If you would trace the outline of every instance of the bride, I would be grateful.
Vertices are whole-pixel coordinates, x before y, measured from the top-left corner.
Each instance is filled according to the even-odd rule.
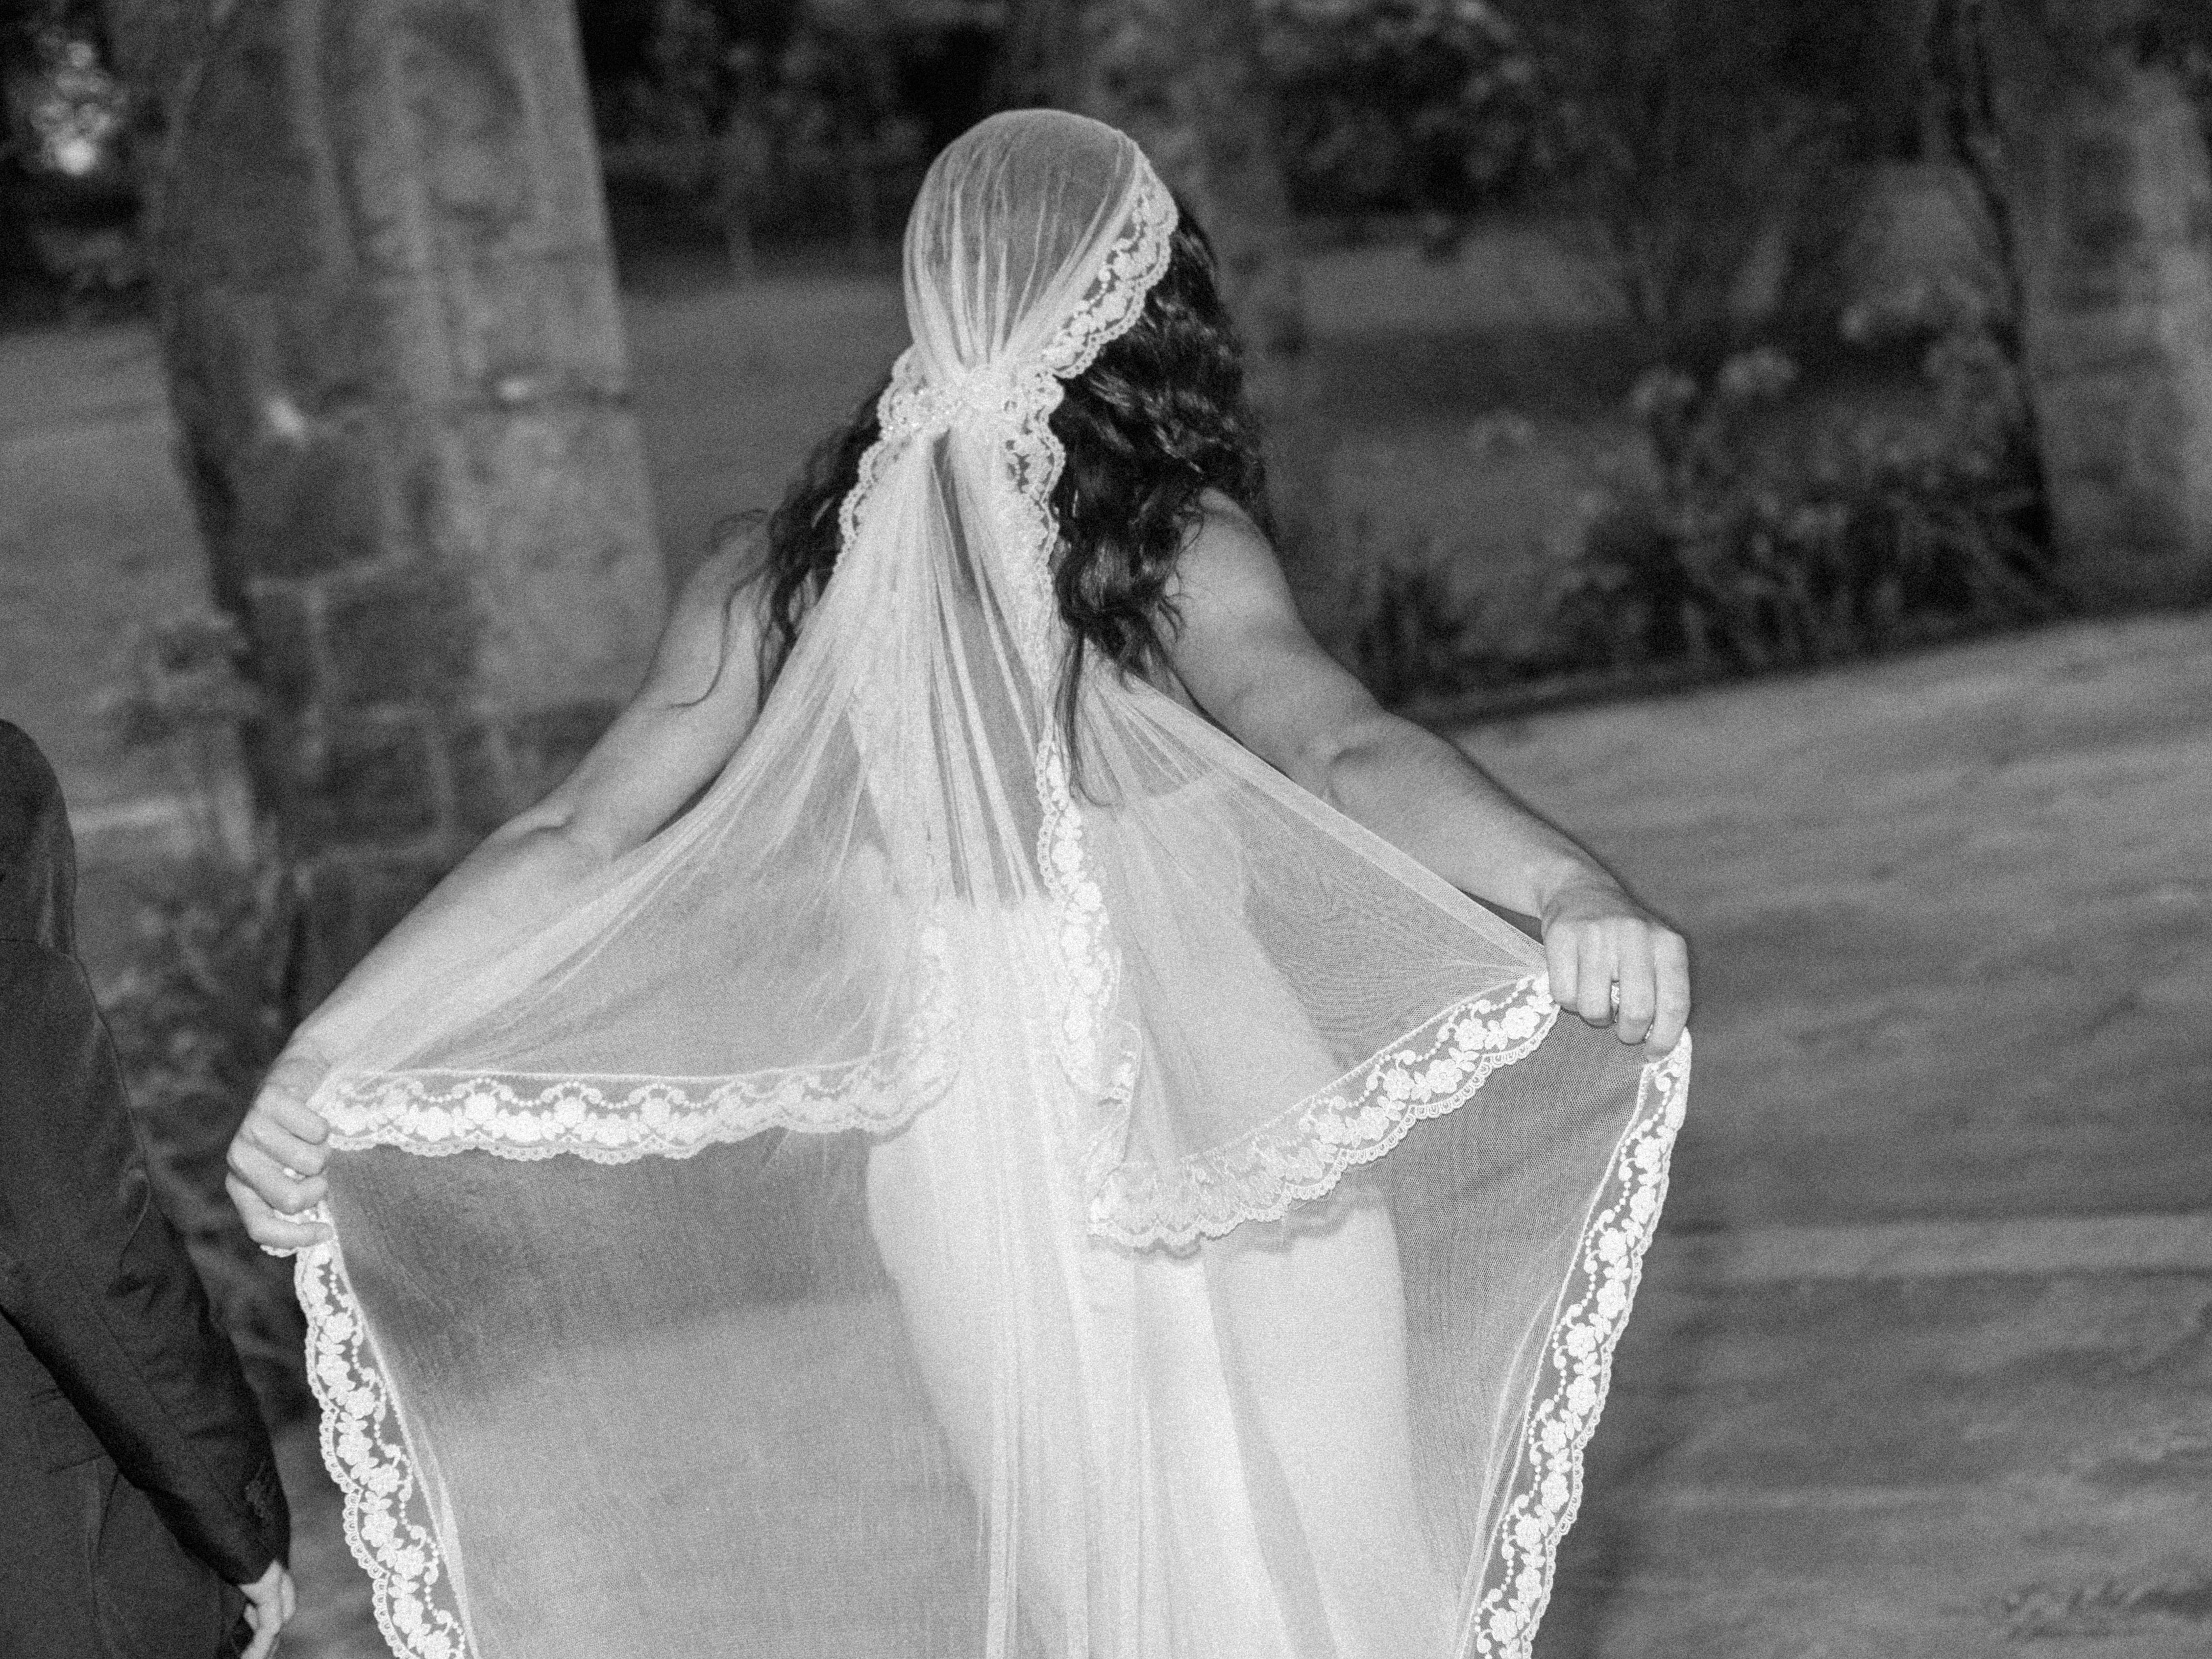
[[[386,1638],[402,1656],[898,1655],[901,1659],[1395,1659],[1528,1653],[1664,1179],[1687,1075],[1685,946],[1571,841],[1516,805],[1447,744],[1382,712],[1303,629],[1269,544],[1260,459],[1206,243],[1127,137],[1074,115],[1027,111],[986,120],[936,160],[906,231],[907,349],[880,395],[817,452],[760,540],[710,560],[679,596],[644,688],[571,778],[466,860],[304,1025],[233,1142],[231,1192],[258,1241],[295,1252],[325,1443]],[[1541,920],[1541,949],[1467,895]]]

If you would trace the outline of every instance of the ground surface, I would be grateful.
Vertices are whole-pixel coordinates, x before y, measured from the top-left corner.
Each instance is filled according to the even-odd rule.
[[[1844,672],[1538,718],[1464,734],[1468,746],[1541,806],[1585,830],[1630,879],[1685,923],[1699,951],[1698,1074],[1668,1209],[1591,1456],[1585,1512],[1567,1547],[1540,1659],[2179,1659],[2212,1648],[2212,619],[2075,627]],[[288,1466],[308,1518],[299,1565],[310,1611],[295,1654],[374,1656],[361,1581],[336,1541],[333,1494],[298,1436]]]
[[[1536,804],[1579,830],[1691,933],[1699,954],[1698,1079],[1663,1234],[1627,1341],[1540,1652],[1547,1659],[2173,1659],[2212,1650],[2212,618],[2076,626],[1840,672],[1533,718],[1466,733],[1468,747]],[[0,707],[57,755],[87,836],[88,908],[111,910],[118,857],[164,821],[153,774],[106,752],[83,708],[120,629],[199,598],[190,529],[167,468],[159,395],[144,336],[120,329],[0,341]],[[808,430],[849,404],[896,339],[882,283],[819,284],[802,307],[817,341],[805,359],[714,295],[634,302],[634,341],[665,531],[680,541],[726,507],[769,498]],[[287,1653],[367,1659],[380,1651],[308,1433],[286,1437],[305,1608]]]

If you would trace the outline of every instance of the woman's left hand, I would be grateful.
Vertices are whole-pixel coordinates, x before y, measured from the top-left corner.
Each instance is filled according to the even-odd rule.
[[[1559,1005],[1597,1027],[1611,1024],[1623,1043],[1644,1042],[1660,1051],[1671,1050],[1684,1031],[1691,1008],[1686,941],[1608,881],[1600,878],[1570,884],[1553,895],[1540,917],[1553,996]]]

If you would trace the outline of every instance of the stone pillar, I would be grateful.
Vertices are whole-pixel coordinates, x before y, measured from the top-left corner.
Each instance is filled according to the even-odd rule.
[[[301,872],[307,921],[301,993],[312,1003],[477,839],[558,780],[633,689],[664,612],[663,581],[613,285],[598,167],[569,3],[540,0],[112,0],[109,21],[127,73],[149,101],[152,253],[180,448],[222,605],[244,619],[275,714],[248,745],[252,781]]]
[[[2145,0],[2006,0],[1982,19],[2002,185],[2012,218],[2022,302],[2022,337],[2063,579],[2087,602],[2102,605],[2178,602],[2212,596],[2212,167],[2197,113],[2175,74],[2139,60],[2136,42]]]

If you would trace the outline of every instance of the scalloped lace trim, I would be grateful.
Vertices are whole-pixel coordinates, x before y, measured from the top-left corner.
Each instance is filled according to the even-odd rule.
[[[841,543],[849,545],[884,472],[907,444],[963,421],[998,435],[1014,488],[998,499],[1005,545],[1026,552],[1005,575],[1012,586],[1017,646],[1042,684],[1056,667],[1059,620],[1050,584],[1050,560],[1060,538],[1049,501],[1065,463],[1064,447],[1048,425],[1066,380],[1087,370],[1103,348],[1136,323],[1150,290],[1166,270],[1178,214],[1171,195],[1141,155],[1127,221],[1073,313],[1038,352],[1017,362],[988,362],[935,382],[927,378],[915,347],[902,351],[877,408],[879,437],[862,456],[854,485],[840,505]]]
[[[1065,464],[1064,447],[1048,423],[1068,380],[1087,369],[1107,344],[1136,324],[1149,293],[1167,270],[1178,212],[1170,193],[1140,154],[1128,216],[1083,296],[1041,351],[1016,362],[988,362],[933,381],[911,345],[899,356],[877,409],[880,437],[862,456],[854,485],[840,507],[841,538],[849,546],[886,470],[908,445],[959,422],[996,435],[1013,488],[995,497],[1000,544],[1017,553],[1004,577],[1017,647],[1038,684],[1048,684],[1057,670],[1063,631],[1051,586],[1050,560],[1060,538],[1050,500]],[[1035,757],[1036,783],[1042,811],[1037,852],[1041,873],[1054,909],[1060,984],[1060,1058],[1078,1086],[1103,1098],[1109,1110],[1125,1103],[1133,1080],[1133,1057],[1123,1057],[1109,1078],[1100,1074],[1099,1053],[1120,978],[1099,890],[1086,872],[1062,738],[1049,710]]]
[[[471,1654],[431,1517],[337,1246],[333,1239],[298,1252],[295,1266],[295,1292],[307,1318],[308,1377],[320,1409],[319,1440],[325,1463],[342,1490],[344,1534],[350,1551],[370,1579],[374,1617],[389,1648],[404,1659],[463,1659]],[[328,1207],[318,1206],[313,1218],[329,1223]]]
[[[1060,981],[1061,1014],[1055,1036],[1061,1066],[1080,1091],[1113,1106],[1125,1105],[1134,1079],[1134,1056],[1124,1054],[1109,1075],[1103,1064],[1106,1030],[1120,988],[1120,960],[1109,938],[1109,923],[1103,892],[1089,872],[1084,851],[1081,817],[1073,799],[1062,738],[1055,723],[1039,745],[1035,772],[1041,815],[1036,856],[1054,916],[1054,945]]]
[[[1534,1397],[1523,1420],[1520,1469],[1486,1556],[1484,1580],[1492,1585],[1467,1614],[1458,1650],[1483,1659],[1528,1659],[1554,1582],[1558,1546],[1576,1517],[1583,1492],[1584,1454],[1609,1390],[1612,1358],[1628,1317],[1665,1196],[1671,1151],[1684,1116],[1692,1049],[1686,1036],[1668,1056],[1646,1066],[1639,1081],[1637,1115],[1618,1145],[1603,1203],[1585,1225],[1548,1334]],[[343,1490],[348,1546],[371,1579],[374,1611],[386,1641],[401,1659],[465,1659],[470,1652],[435,1534],[384,1378],[336,1243],[329,1241],[298,1253],[295,1284],[307,1321],[309,1376],[322,1411],[321,1444],[325,1463]]]
[[[921,1041],[836,1068],[803,1068],[720,1081],[696,1093],[678,1079],[642,1083],[616,1097],[574,1078],[528,1095],[497,1080],[425,1073],[337,1091],[330,1113],[336,1146],[394,1145],[426,1154],[477,1148],[521,1158],[570,1152],[604,1161],[686,1153],[768,1128],[895,1127],[945,1085],[952,1064],[941,1024]],[[1461,1105],[1492,1072],[1534,1049],[1558,1012],[1531,979],[1498,1000],[1463,1003],[1330,1090],[1225,1150],[1157,1170],[1113,1170],[1096,1189],[1094,1223],[1123,1243],[1187,1243],[1327,1193],[1350,1167],[1382,1156],[1417,1122]],[[1553,1583],[1557,1547],[1579,1505],[1583,1459],[1666,1187],[1668,1156],[1682,1116],[1689,1057],[1688,1040],[1644,1073],[1637,1116],[1615,1158],[1613,1201],[1589,1222],[1546,1347],[1547,1374],[1524,1423],[1522,1469],[1491,1548],[1502,1570],[1469,1616],[1471,1651],[1487,1659],[1525,1659]],[[323,1411],[323,1456],[343,1490],[349,1546],[370,1577],[379,1629],[404,1659],[462,1659],[470,1650],[434,1533],[389,1393],[335,1241],[299,1252],[295,1279],[307,1320],[310,1378]],[[1166,264],[1176,216],[1171,198],[1146,169],[1127,229],[1078,310],[1039,360],[1017,374],[979,374],[950,387],[926,387],[911,352],[902,356],[878,410],[885,438],[870,449],[840,516],[848,539],[891,453],[910,436],[967,413],[1004,424],[1023,540],[1048,554],[1054,541],[1048,501],[1065,458],[1047,422],[1062,379],[1079,374],[1134,319]],[[1119,975],[1101,897],[1084,864],[1080,826],[1055,732],[1039,745],[1040,863],[1057,912],[1064,975],[1063,1059],[1125,1123],[1133,1055],[1101,1079],[1097,1060]],[[1016,573],[1026,600],[1023,646],[1042,674],[1054,638],[1048,556]],[[1186,1226],[1164,1220],[1179,1203],[1194,1219]]]
[[[855,1129],[882,1133],[897,1128],[943,1093],[957,1066],[952,1031],[957,1018],[946,989],[945,933],[934,927],[921,936],[927,986],[914,1039],[840,1066],[787,1068],[720,1079],[657,1079],[634,1082],[618,1091],[577,1076],[507,1079],[472,1073],[428,1071],[334,1081],[330,1096],[316,1103],[331,1124],[331,1145],[342,1150],[391,1146],[431,1156],[477,1149],[523,1160],[569,1153],[602,1163],[622,1163],[650,1155],[680,1158],[778,1127],[817,1133]]]
[[[1692,1045],[1686,1033],[1667,1056],[1645,1066],[1639,1082],[1638,1113],[1616,1150],[1607,1200],[1586,1224],[1547,1339],[1538,1389],[1522,1426],[1521,1468],[1487,1554],[1499,1565],[1491,1588],[1469,1612],[1458,1649],[1479,1659],[1530,1659],[1534,1636],[1553,1589],[1559,1544],[1576,1518],[1583,1492],[1584,1454],[1608,1393],[1613,1351],[1626,1326],[1666,1194],[1671,1152],[1686,1111]]]
[[[1540,976],[1530,975],[1497,995],[1473,998],[1448,1008],[1405,1040],[1283,1114],[1223,1148],[1191,1155],[1165,1165],[1113,1163],[1127,1130],[1126,1104],[1094,1152],[1091,1219],[1093,1231],[1125,1246],[1187,1249],[1202,1237],[1218,1237],[1245,1222],[1279,1220],[1297,1205],[1328,1194],[1351,1168],[1376,1160],[1400,1143],[1417,1122],[1447,1114],[1466,1103],[1494,1072],[1533,1053],[1551,1030],[1559,1013]]]

